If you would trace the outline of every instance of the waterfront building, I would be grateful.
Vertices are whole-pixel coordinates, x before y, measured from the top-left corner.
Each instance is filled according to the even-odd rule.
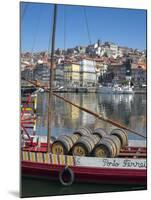
[[[94,60],[84,59],[78,63],[80,63],[80,86],[85,86],[87,87],[96,85],[97,80],[96,71],[96,62]]]
[[[63,53],[63,49],[57,48],[55,52],[56,55],[62,55]]]
[[[133,63],[138,63],[140,59],[141,55],[138,54],[133,52],[129,52],[129,58],[132,59]]]
[[[110,82],[115,81],[119,83],[121,83],[126,80],[133,80],[131,81],[135,84],[133,85],[139,85],[146,84],[147,79],[146,72],[145,64],[141,66],[139,63],[133,63],[131,59],[130,58],[130,62],[128,61],[122,64],[120,63],[112,63],[108,66],[108,70],[107,71],[105,75],[104,73],[105,82]],[[112,77],[110,76],[111,74],[113,75]]]
[[[123,56],[128,55],[129,51],[130,51],[128,47],[125,47],[119,46],[118,49],[121,54],[123,54]]]
[[[80,76],[80,64],[76,63],[65,63],[64,66],[64,82],[65,86],[70,87],[77,87],[79,86]]]
[[[102,46],[102,55],[105,55],[110,58],[111,57],[116,58],[118,55],[118,45],[115,44],[111,42],[105,42]]]
[[[103,56],[104,52],[104,51],[101,46],[97,46],[99,47],[95,48],[95,55],[99,56],[99,57]]]
[[[47,64],[45,64],[41,61],[39,59],[39,61],[35,67],[33,71],[34,79],[35,80],[36,80],[40,81],[43,85],[47,85],[49,84],[50,72],[50,71]]]
[[[114,57],[111,49],[107,49],[104,53],[105,56],[106,54],[108,58],[112,58],[110,57],[117,58],[115,57]]]
[[[101,64],[97,64],[96,67],[96,75],[98,84],[99,82],[103,82],[100,80],[102,80],[104,75],[107,73],[108,69],[108,65],[103,63],[99,63]]]
[[[147,75],[146,68],[143,68],[141,65],[132,63],[132,79],[135,83],[137,85],[142,86],[140,85],[145,84],[146,86],[147,80]]]
[[[113,55],[117,56],[118,50],[118,45],[114,44],[115,43],[110,43],[109,47],[110,45],[110,49],[112,52],[112,56],[115,56]]]
[[[97,43],[94,44],[94,54],[99,57],[103,56],[104,52],[104,48],[103,50],[100,40],[98,40]]]
[[[58,64],[57,66],[56,64],[55,73],[55,84],[58,88],[59,87],[64,85],[64,65],[62,64]]]
[[[82,46],[76,46],[75,48],[76,52],[78,52],[80,54],[85,54],[86,50],[86,47]]]
[[[126,69],[124,64],[118,63],[111,63],[108,67],[107,73],[105,75],[104,73],[103,81],[106,82],[110,82],[110,83],[114,81],[119,82],[117,83],[121,83],[124,79],[125,81],[126,75]]]
[[[26,66],[30,65],[30,63],[26,61],[22,60],[21,61],[21,71],[23,71],[28,67]]]
[[[64,64],[64,82],[67,87],[84,87],[93,86],[95,85],[97,81],[96,72],[96,62],[92,60],[84,59],[81,60],[81,61],[74,63],[74,62],[66,64]]]
[[[21,71],[21,77],[25,79],[26,80],[34,80],[34,77],[33,70],[29,68],[25,68],[25,69]]]
[[[67,50],[67,54],[72,55],[73,54],[77,54],[78,52],[79,51],[74,48],[68,48]]]
[[[90,55],[90,56],[94,56],[95,54],[95,50],[94,45],[88,45],[86,48],[86,53]]]
[[[123,57],[124,54],[123,53],[122,49],[119,47],[118,46],[117,56],[119,57]]]

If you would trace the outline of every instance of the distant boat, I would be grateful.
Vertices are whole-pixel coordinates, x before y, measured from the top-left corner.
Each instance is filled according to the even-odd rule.
[[[41,93],[45,92],[46,91],[42,88],[39,88],[35,91]]]
[[[31,94],[37,90],[37,88],[35,86],[31,85],[29,86],[22,86],[21,89],[21,93],[22,95],[26,95]]]
[[[97,93],[108,94],[134,94],[134,91],[132,87],[128,85],[129,86],[120,86],[117,84],[113,84],[115,85],[108,84],[110,85],[104,86],[103,85],[99,86],[99,87],[97,91],[99,92]]]

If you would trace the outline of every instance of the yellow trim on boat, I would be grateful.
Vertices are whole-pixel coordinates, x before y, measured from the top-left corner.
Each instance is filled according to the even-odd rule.
[[[39,162],[39,163],[56,164],[66,165],[70,166],[74,166],[74,158],[72,156],[60,155],[45,153],[37,152],[33,152],[23,151],[22,153],[22,157],[23,161]],[[29,158],[28,156],[29,153]]]
[[[45,153],[47,154],[44,154],[44,161],[45,163],[49,163],[50,165],[50,159],[49,155],[50,157],[49,153]]]
[[[63,165],[67,164],[65,162],[65,156],[63,155],[59,155],[59,163]]]
[[[53,154],[51,156],[52,160],[52,164],[58,164],[57,155]]]
[[[29,107],[27,108],[22,108],[22,110],[27,111],[32,111],[33,109]]]
[[[73,158],[72,156],[67,156],[67,165],[69,166],[73,166],[74,165]]]
[[[37,153],[37,162],[43,163],[43,157],[42,153]]]
[[[28,161],[29,160],[28,157],[28,152],[24,151],[23,152],[23,159],[24,161]]]
[[[30,161],[35,162],[36,161],[35,152],[30,152]]]

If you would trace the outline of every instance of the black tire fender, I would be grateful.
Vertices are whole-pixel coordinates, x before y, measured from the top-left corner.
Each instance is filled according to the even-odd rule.
[[[73,184],[74,180],[74,174],[72,170],[72,169],[67,166],[62,170],[60,171],[59,176],[59,180],[61,184],[65,186],[69,186]],[[69,177],[69,180],[67,181],[64,180],[63,177],[66,173]]]

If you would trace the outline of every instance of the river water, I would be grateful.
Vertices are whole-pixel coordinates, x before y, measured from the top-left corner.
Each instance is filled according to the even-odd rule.
[[[62,93],[58,95],[60,95],[71,100],[73,102],[94,112],[99,113],[102,117],[111,119],[128,127],[142,134],[142,135],[146,135],[146,95],[142,94],[128,95],[118,95],[100,94],[90,93],[86,94],[70,93]],[[76,194],[91,193],[104,192],[121,191],[138,190],[142,190],[146,189],[146,186],[115,185],[93,184],[85,183],[75,183],[69,187],[64,187],[58,182],[47,180],[41,180],[29,177],[23,177],[21,186],[22,192],[22,197],[41,196],[47,196],[69,194]],[[52,129],[52,136],[57,137],[62,134],[70,134],[76,129],[81,126],[89,126],[93,128],[101,127],[105,128],[109,133],[114,127],[107,123],[101,120],[96,119],[95,117],[80,110],[71,105],[56,97],[53,97],[53,103],[52,107],[53,112]],[[37,114],[38,118],[37,123],[37,134],[42,135],[47,135],[47,112],[48,104],[47,106],[48,94],[46,93],[38,94],[38,101]],[[129,133],[129,139],[144,139],[131,133]]]
[[[142,134],[142,135],[146,135],[146,95],[142,94],[128,95],[111,95],[107,94],[85,93],[62,93],[60,95],[81,106],[95,112],[99,114],[104,118],[108,118],[126,126]],[[109,133],[114,127],[109,123],[99,120],[92,115],[78,109],[70,104],[65,102],[57,97],[53,97],[53,103],[52,107],[53,109],[52,132],[52,136],[57,137],[62,134],[71,134],[73,131],[81,126],[88,126],[94,128],[100,127],[106,129]],[[44,93],[38,95],[38,107],[37,112],[38,116],[37,125],[37,134],[43,135],[47,135],[47,104],[48,94]],[[141,139],[141,137],[135,135],[130,133],[129,135],[129,139]]]

